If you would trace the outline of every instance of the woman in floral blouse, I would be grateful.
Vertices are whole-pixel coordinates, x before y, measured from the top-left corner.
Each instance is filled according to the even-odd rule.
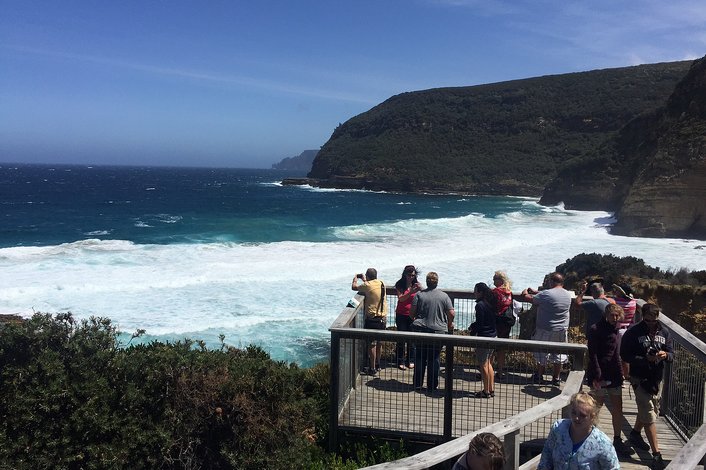
[[[580,392],[572,396],[570,401],[571,415],[570,419],[559,420],[553,424],[544,446],[537,470],[546,469],[620,469],[620,464],[611,440],[595,426],[598,410],[597,404],[591,395],[586,392]]]

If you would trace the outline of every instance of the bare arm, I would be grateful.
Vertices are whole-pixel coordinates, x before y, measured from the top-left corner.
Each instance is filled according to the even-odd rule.
[[[448,332],[453,334],[454,326],[455,310],[456,309],[452,308],[447,312],[447,322]]]
[[[351,285],[352,290],[357,291],[359,290],[358,281],[359,278],[357,274],[353,279],[352,282],[352,287]],[[365,276],[366,275],[362,275],[362,281],[364,282],[366,281]]]

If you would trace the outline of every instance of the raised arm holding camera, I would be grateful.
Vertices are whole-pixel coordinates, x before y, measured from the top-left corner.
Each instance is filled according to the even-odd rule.
[[[358,274],[353,278],[352,285],[352,290],[356,291],[364,296],[364,311],[365,317],[364,328],[382,330],[386,329],[387,309],[385,286],[383,282],[377,279],[377,270],[374,268],[368,268],[365,274]],[[374,376],[380,369],[380,360],[382,349],[382,345],[380,341],[372,340],[368,348],[370,364],[365,372],[369,375]],[[359,279],[363,281],[363,284],[358,284]]]

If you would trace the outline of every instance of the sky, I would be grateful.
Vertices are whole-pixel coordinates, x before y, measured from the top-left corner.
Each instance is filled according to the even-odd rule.
[[[399,93],[439,87],[467,86],[538,76],[697,58],[706,55],[706,1],[702,0],[260,0],[46,0],[0,0],[0,163],[105,164],[267,168],[283,158],[323,146],[338,125]]]

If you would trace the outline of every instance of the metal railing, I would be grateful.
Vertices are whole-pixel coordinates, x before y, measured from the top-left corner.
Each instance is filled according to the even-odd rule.
[[[362,296],[356,296],[361,306],[345,308],[331,327],[331,447],[335,449],[340,432],[362,432],[393,437],[409,437],[445,444],[434,447],[445,451],[445,461],[461,454],[472,437],[478,433],[496,426],[546,403],[560,403],[557,399],[565,393],[579,391],[565,385],[561,394],[549,387],[534,387],[529,378],[532,371],[532,353],[562,352],[573,356],[569,366],[574,372],[583,370],[585,349],[584,345],[470,337],[459,335],[437,335],[386,330],[362,330]],[[662,412],[667,420],[687,443],[667,468],[692,468],[705,458],[706,446],[706,345],[663,314],[659,318],[671,332],[674,345],[674,361],[666,366],[662,400]],[[428,396],[417,393],[410,384],[411,371],[395,371],[395,344],[402,341],[434,344],[443,348],[442,361],[444,368],[439,389]],[[480,383],[476,375],[477,366],[473,352],[474,348],[489,348],[506,351],[507,377],[499,386],[507,394],[495,400],[468,400],[474,389],[479,391]],[[560,416],[559,407],[524,427],[505,444],[507,453],[508,442],[526,442],[544,438],[549,425]],[[461,290],[445,290],[455,302],[457,330],[465,330],[472,320],[475,303],[472,292]],[[383,342],[383,357],[390,367],[377,377],[362,376],[359,371],[367,364],[366,345],[372,338]],[[388,327],[394,325],[397,298],[393,289],[388,288]],[[571,325],[577,326],[585,321],[581,309],[573,305]],[[461,443],[458,453],[451,452],[454,442]],[[512,337],[518,337],[519,322],[513,328]],[[414,456],[431,465],[421,453]],[[511,459],[517,464],[517,454],[513,454]]]
[[[687,331],[664,314],[660,314],[659,319],[669,330],[672,338],[674,351],[674,360],[665,367],[663,390],[661,408],[666,419],[683,438],[688,441],[669,465],[670,469],[694,468],[699,462],[703,464],[706,459],[706,394],[706,344]]]
[[[533,384],[532,375],[535,370],[535,355],[557,354],[567,356],[567,369],[582,370],[586,349],[584,345],[576,344],[475,337],[462,334],[440,334],[362,329],[362,297],[358,296],[359,306],[345,308],[331,327],[331,401],[330,446],[337,449],[339,434],[344,433],[379,434],[388,437],[402,437],[430,443],[446,442],[503,421],[535,407],[561,394],[560,388],[547,384]],[[398,369],[395,351],[398,342],[407,342],[441,350],[441,371],[438,390],[430,389],[426,376],[423,390],[414,389],[412,378],[414,371]],[[505,376],[495,387],[497,397],[493,399],[477,399],[474,394],[483,388],[477,375],[478,365],[475,353],[479,348],[505,352]],[[552,422],[561,417],[561,408],[556,408],[545,416],[539,417],[518,430],[517,442],[526,442],[544,438]],[[457,318],[456,327],[464,330],[470,322],[474,304],[471,292],[453,291]],[[374,376],[360,374],[367,364],[367,346],[370,341],[381,341],[383,350],[383,370]],[[388,326],[394,325],[395,297],[391,299]],[[564,379],[569,371],[565,370]]]

